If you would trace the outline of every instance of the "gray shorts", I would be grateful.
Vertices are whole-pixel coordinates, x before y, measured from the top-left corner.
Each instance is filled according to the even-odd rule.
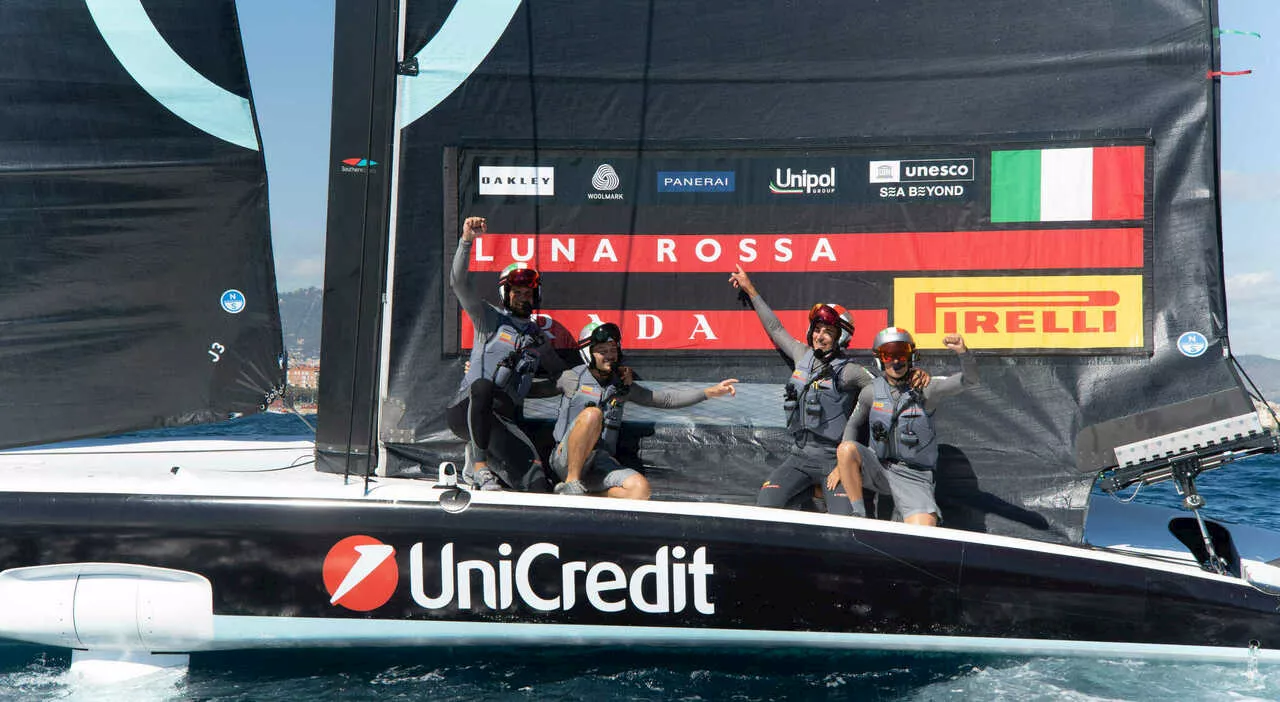
[[[633,469],[622,467],[609,452],[601,448],[595,448],[587,456],[581,476],[581,482],[589,493],[604,492],[610,488],[622,486],[623,482],[631,476],[640,474]],[[550,458],[551,467],[562,482],[567,476],[567,438],[572,431],[576,417],[565,432],[566,439],[557,445]]]
[[[862,465],[861,471],[864,487],[878,493],[891,495],[895,505],[895,512],[903,518],[922,513],[939,514],[934,494],[935,476],[933,470],[913,468],[894,461],[884,466],[873,450],[861,443],[857,443]]]

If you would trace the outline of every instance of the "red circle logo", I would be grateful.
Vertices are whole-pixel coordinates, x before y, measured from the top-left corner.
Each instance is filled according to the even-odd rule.
[[[326,589],[331,597],[330,604],[336,604],[351,610],[364,612],[374,610],[387,602],[395,591],[399,577],[398,566],[394,557],[395,549],[370,536],[356,535],[341,540],[330,549],[323,563],[323,579]]]

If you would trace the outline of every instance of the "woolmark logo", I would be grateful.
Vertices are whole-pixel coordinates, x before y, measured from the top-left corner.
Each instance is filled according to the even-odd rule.
[[[624,200],[624,193],[616,192],[621,184],[621,179],[611,164],[605,163],[598,166],[593,175],[591,181],[592,186],[597,191],[586,194],[587,199],[594,200]]]
[[[659,171],[657,175],[657,186],[658,192],[684,193],[693,192],[734,192],[736,175],[734,171],[702,171],[698,172],[678,171]]]
[[[974,180],[974,158],[959,158],[957,159],[930,159],[871,161],[869,165],[869,183],[883,183],[964,182]]]
[[[330,604],[361,612],[370,611],[384,605],[390,598],[398,585],[399,571],[394,557],[395,549],[370,536],[356,535],[341,540],[330,549],[323,562],[323,579],[326,589],[331,596]]]
[[[551,166],[479,166],[479,195],[520,196],[553,196],[555,192],[555,168]]]
[[[784,169],[776,169],[775,176],[769,185],[770,192],[774,194],[830,194],[836,191],[836,167],[831,167],[826,173],[810,173],[806,168],[796,172],[790,168]]]

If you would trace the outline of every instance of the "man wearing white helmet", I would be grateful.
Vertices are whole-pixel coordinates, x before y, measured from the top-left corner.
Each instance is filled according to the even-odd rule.
[[[828,479],[828,484],[865,485],[877,493],[893,495],[896,511],[906,523],[936,527],[939,513],[934,496],[935,472],[938,458],[938,443],[931,419],[936,404],[941,400],[978,384],[979,380],[975,362],[960,335],[952,334],[943,338],[943,344],[960,356],[962,370],[960,374],[939,379],[923,389],[912,388],[906,381],[916,362],[916,344],[908,331],[896,327],[889,327],[877,333],[873,345],[876,361],[884,374],[861,391],[846,425],[837,453],[837,468]],[[870,446],[855,442],[859,429],[870,423]]]
[[[843,354],[851,340],[854,327],[851,315],[840,305],[818,303],[811,308],[805,342],[792,338],[778,318],[764,301],[747,274],[738,266],[729,281],[748,296],[762,325],[774,343],[794,363],[794,370],[785,389],[784,409],[787,415],[787,427],[795,440],[785,461],[770,473],[757,496],[757,506],[784,507],[805,491],[820,488],[824,491],[828,511],[835,514],[866,516],[861,486],[853,483],[828,485],[826,478],[836,464],[836,449],[855,398],[862,389],[870,386],[873,378],[870,372]],[[928,374],[918,373],[911,381],[923,385],[928,383]]]
[[[551,457],[551,467],[562,480],[555,488],[555,493],[572,495],[599,494],[618,498],[649,499],[650,485],[643,475],[618,463],[615,456],[624,407],[627,402],[655,408],[671,409],[689,406],[713,397],[736,394],[734,386],[736,379],[727,379],[702,390],[665,390],[655,392],[634,380],[631,368],[622,365],[621,332],[617,324],[591,322],[580,333],[579,350],[584,363],[561,374],[556,386],[562,395],[554,435],[557,445]]]
[[[500,307],[483,301],[476,292],[469,277],[470,250],[477,235],[486,232],[485,218],[469,216],[464,223],[461,239],[451,267],[450,285],[474,328],[472,351],[463,379],[445,414],[449,427],[460,438],[467,440],[471,482],[481,490],[509,489],[546,491],[550,488],[532,442],[516,424],[517,413],[531,387],[534,375],[541,369],[556,377],[566,366],[531,316],[541,299],[541,280],[537,271],[523,263],[512,264],[499,276]]]

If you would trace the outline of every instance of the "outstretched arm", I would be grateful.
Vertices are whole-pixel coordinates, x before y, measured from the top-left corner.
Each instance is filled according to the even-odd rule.
[[[859,393],[856,405],[851,412],[850,416],[846,423],[841,440],[851,442],[856,441],[859,428],[867,422],[872,404],[874,400],[874,390],[871,385],[867,385]]]
[[[748,295],[762,325],[772,341],[793,363],[799,360],[808,349],[807,345],[791,337],[776,315],[764,301],[746,273],[739,265],[730,278],[731,285],[743,291]]]

